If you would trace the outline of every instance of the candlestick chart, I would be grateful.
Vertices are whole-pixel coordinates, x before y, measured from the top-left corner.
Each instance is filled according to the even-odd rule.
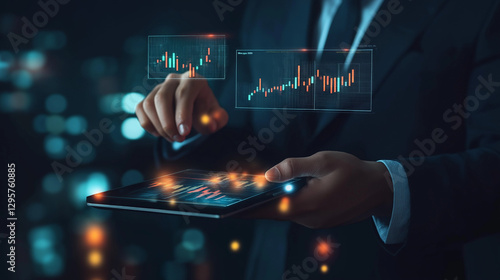
[[[178,74],[187,73],[189,78],[221,79],[225,79],[225,35],[170,35],[168,36],[149,36],[148,41],[148,77],[151,79],[165,79],[169,74],[174,73]]]
[[[236,57],[237,62],[236,85],[236,108],[259,109],[273,109],[286,108],[292,110],[364,111],[371,111],[372,88],[372,50],[357,50],[349,64],[345,63],[349,50],[324,50],[321,61],[311,59],[316,50],[237,50]],[[253,69],[249,74],[245,69]]]

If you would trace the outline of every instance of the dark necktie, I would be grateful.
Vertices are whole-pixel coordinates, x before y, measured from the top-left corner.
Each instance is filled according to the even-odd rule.
[[[329,30],[324,49],[339,49],[348,48],[352,45],[356,32],[356,27],[360,24],[361,7],[360,0],[343,0],[336,12]],[[292,150],[296,150],[300,147],[306,147],[316,134],[318,126],[324,124],[332,119],[332,112],[318,111],[308,111],[301,114],[298,126],[299,130],[295,132],[300,135],[302,140],[296,147],[292,147]],[[329,27],[322,27],[319,22],[323,5],[323,1],[330,1],[328,0],[315,0],[312,7],[313,19],[317,22],[312,25],[319,29]],[[320,34],[321,30],[313,30],[310,34],[310,47],[314,49],[318,48],[319,36],[315,34]]]
[[[360,22],[361,9],[359,0],[343,0],[343,2],[339,7],[332,22],[325,45],[324,49],[337,49],[352,45],[356,32],[355,28]],[[300,264],[307,257],[312,255],[311,244],[315,244],[317,231],[310,230],[296,224],[292,223],[288,235],[288,239],[286,268],[290,268],[294,264]],[[309,133],[309,140],[316,130],[317,124],[326,121],[332,120],[332,113],[327,113],[320,111],[314,112],[305,112],[305,117],[301,122],[300,128]],[[318,273],[311,279],[319,279],[322,275]],[[307,119],[306,127],[302,127]],[[319,19],[319,16],[315,18]],[[316,41],[316,47],[318,42]]]

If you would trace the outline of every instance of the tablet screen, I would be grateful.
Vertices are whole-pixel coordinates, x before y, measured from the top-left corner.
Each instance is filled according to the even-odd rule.
[[[156,202],[163,202],[171,204],[193,204],[220,207],[227,207],[251,198],[260,194],[265,191],[281,187],[281,185],[268,182],[263,175],[251,175],[221,172],[211,172],[191,170],[187,170],[169,175],[163,176],[147,182],[143,183],[141,187],[132,189],[117,196],[112,195],[107,197],[117,197],[138,200],[146,200]]]

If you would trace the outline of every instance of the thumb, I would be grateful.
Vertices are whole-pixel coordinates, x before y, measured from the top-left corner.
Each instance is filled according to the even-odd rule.
[[[297,158],[288,158],[284,160],[267,171],[265,174],[266,179],[271,182],[279,182],[286,181],[292,179],[296,177],[300,177],[309,176],[316,177],[320,176],[320,172],[322,168],[326,163],[326,162],[319,160],[314,155],[309,157]]]

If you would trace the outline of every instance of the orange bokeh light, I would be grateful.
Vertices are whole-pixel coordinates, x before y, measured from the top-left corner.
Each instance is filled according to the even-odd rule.
[[[325,242],[320,242],[317,246],[317,250],[320,255],[325,256],[329,255],[330,253],[330,249],[329,245]]]
[[[290,205],[290,199],[287,197],[283,197],[280,202],[279,205],[279,211],[282,213],[287,213],[289,211]]]
[[[102,262],[102,256],[100,252],[95,250],[93,251],[91,251],[88,256],[88,261],[90,265],[94,267],[99,266]]]
[[[200,119],[201,123],[204,125],[208,125],[210,121],[210,116],[207,114],[203,114]]]
[[[255,175],[254,181],[257,187],[262,187],[266,185],[267,181],[264,175],[257,175],[256,177]]]
[[[96,225],[91,225],[86,229],[85,236],[86,241],[89,246],[100,246],[103,244],[105,235],[104,231],[100,226]]]

